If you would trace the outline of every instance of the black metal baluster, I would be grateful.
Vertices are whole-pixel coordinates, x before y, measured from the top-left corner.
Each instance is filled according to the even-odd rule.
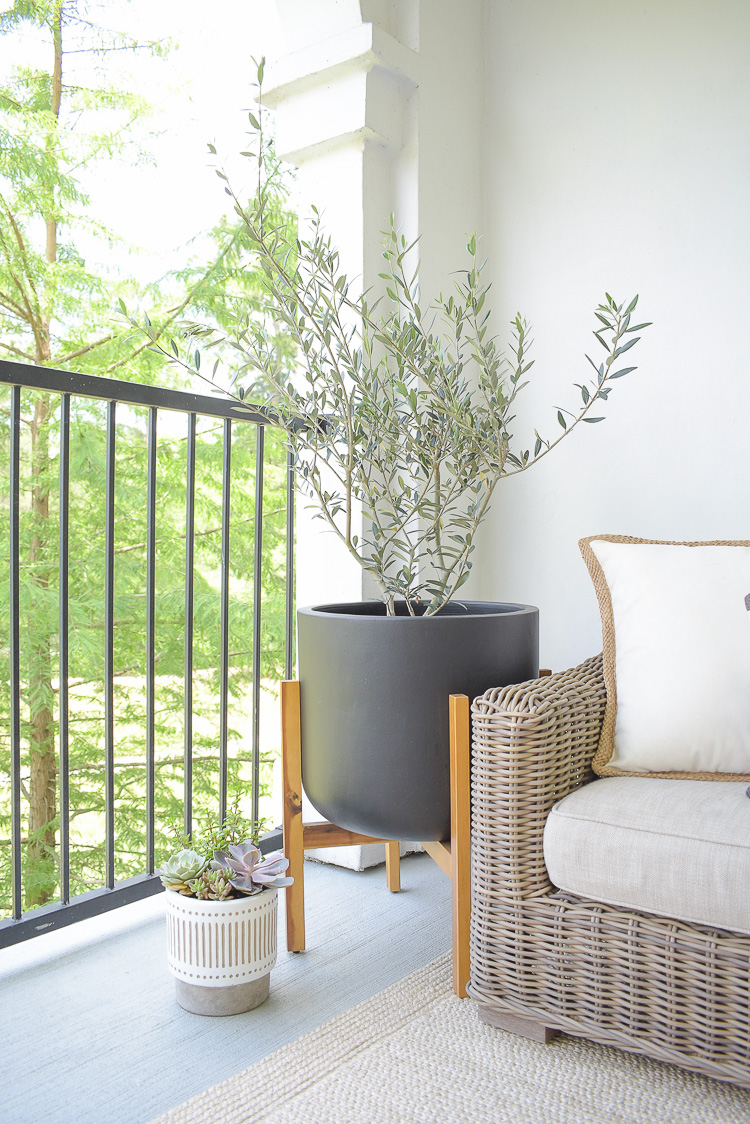
[[[158,892],[162,884],[148,872],[115,884],[116,850],[115,595],[116,402],[150,410],[148,440],[146,579],[148,648],[146,655],[147,692],[147,848],[149,872],[153,871],[155,838],[156,582],[156,524],[157,409],[172,409],[188,417],[185,620],[185,829],[191,831],[194,778],[194,703],[196,464],[198,415],[225,421],[223,457],[220,705],[221,709],[219,802],[225,817],[228,803],[229,607],[230,516],[232,419],[245,424],[272,424],[266,416],[249,409],[237,417],[232,401],[0,360],[0,382],[10,389],[9,499],[10,815],[11,900],[8,919],[0,921],[0,948]],[[22,572],[20,524],[22,452],[21,411],[26,389],[60,394],[59,561],[59,656],[58,751],[60,815],[60,901],[24,913],[24,865],[25,797],[22,781],[22,752],[27,746],[22,734],[21,576]],[[107,401],[105,478],[104,579],[104,761],[105,876],[100,887],[71,899],[71,829],[70,756],[72,745],[70,667],[74,624],[69,596],[74,574],[69,555],[74,484],[71,480],[72,397]],[[292,677],[294,664],[294,560],[293,459],[287,457],[286,677]],[[253,728],[254,816],[259,798],[260,730],[258,721],[262,663],[261,639],[262,619],[257,615],[253,624]],[[258,615],[262,604],[263,431],[256,446],[256,523],[260,537],[254,548],[253,594]]]
[[[196,438],[196,413],[189,413],[188,420],[186,482],[186,547],[185,570],[185,623],[184,674],[184,831],[189,836],[192,832],[193,739],[193,645],[194,625],[193,621],[194,597],[195,496]]]
[[[153,874],[155,865],[155,658],[155,566],[156,542],[157,407],[149,409],[148,426],[146,588],[146,625],[147,641],[146,664],[147,715],[146,742],[147,768],[146,785],[147,871]]]
[[[228,752],[228,686],[229,664],[229,569],[230,533],[231,444],[232,423],[228,418],[224,423],[222,498],[221,594],[220,671],[220,821],[225,819],[227,808]]]
[[[21,773],[20,701],[20,463],[20,424],[21,386],[13,385],[11,392],[10,463],[10,656],[11,695],[10,699],[11,747],[11,828],[12,850],[12,914],[14,919],[20,919],[22,912]]]
[[[295,526],[294,515],[295,491],[294,454],[292,450],[287,449],[286,505],[286,555],[285,618],[285,679],[292,680],[294,665],[294,648],[295,626],[294,612],[295,602],[294,543],[294,530]]]
[[[61,901],[66,904],[70,901],[70,808],[69,785],[69,509],[70,487],[70,428],[71,406],[70,394],[66,393],[61,396],[60,426],[59,519],[59,754],[60,850],[60,877]]]
[[[115,854],[114,769],[114,549],[116,434],[116,401],[109,401],[107,407],[105,521],[105,685],[105,850],[106,884],[111,890],[114,886]]]
[[[265,431],[263,426],[256,426],[255,496],[254,513],[253,578],[252,683],[252,821],[257,822],[259,814],[260,776],[260,698],[261,676],[261,628],[263,509],[264,472],[264,441]]]

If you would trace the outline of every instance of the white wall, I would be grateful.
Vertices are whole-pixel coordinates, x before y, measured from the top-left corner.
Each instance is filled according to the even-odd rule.
[[[409,241],[421,233],[422,290],[431,297],[450,285],[450,271],[465,266],[467,237],[479,226],[482,189],[483,4],[478,0],[337,0],[275,0],[287,53],[269,64],[263,101],[276,110],[277,152],[297,167],[297,201],[303,220],[313,202],[323,213],[325,230],[331,235],[351,279],[366,289],[377,289],[383,265],[382,243],[390,212]],[[302,499],[298,507],[297,566],[298,604],[377,596],[377,591],[319,520],[311,520]]]
[[[324,229],[340,252],[341,262],[354,288],[370,290],[379,284],[378,273],[382,270],[381,237],[391,211],[398,210],[407,236],[417,235],[417,191],[413,168],[416,157],[415,115],[418,26],[416,0],[319,0],[276,0],[276,9],[286,41],[286,54],[270,63],[263,101],[276,110],[276,142],[279,155],[297,167],[297,202],[303,231],[314,203],[322,215]],[[297,510],[297,604],[355,600],[378,595],[371,582],[322,521],[311,516],[309,500],[300,497]]]
[[[541,663],[562,668],[600,649],[597,606],[576,542],[583,535],[606,532],[675,539],[750,538],[750,474],[746,469],[750,404],[743,311],[750,294],[748,75],[750,7],[744,0],[647,0],[626,8],[605,0],[360,0],[317,0],[314,11],[277,70],[278,105],[295,129],[307,118],[308,140],[296,142],[302,179],[352,243],[342,248],[367,276],[377,269],[375,238],[391,208],[420,228],[423,291],[434,295],[462,262],[466,235],[479,229],[489,259],[496,332],[507,339],[506,326],[519,309],[535,326],[535,379],[520,398],[516,433],[525,446],[533,444],[534,426],[549,438],[557,433],[556,408],[578,403],[573,383],[587,378],[586,352],[596,355],[593,309],[607,290],[622,301],[639,291],[641,318],[655,321],[633,354],[640,370],[617,383],[601,425],[583,427],[529,473],[502,482],[479,542],[467,596],[534,603],[541,609]],[[299,559],[305,601],[320,600],[337,569],[329,536],[318,570]],[[366,90],[357,129],[335,122],[337,112],[349,121],[343,92],[348,73]],[[298,0],[276,0],[289,28],[314,9]],[[328,99],[330,122],[322,125],[305,90]],[[356,44],[364,27],[373,27],[369,54]],[[316,79],[308,77],[318,64],[330,68]]]
[[[418,137],[419,158],[415,173],[418,182],[420,279],[423,302],[451,289],[454,271],[465,268],[470,260],[465,248],[469,237],[480,228],[482,221],[484,146],[484,95],[483,4],[478,0],[420,0],[420,48]]]
[[[524,393],[516,432],[528,444],[535,425],[546,437],[558,431],[555,407],[577,402],[572,383],[586,376],[585,352],[596,355],[593,310],[606,289],[620,300],[639,292],[641,318],[654,321],[633,353],[640,370],[616,383],[604,423],[583,428],[530,472],[502,483],[480,543],[472,594],[533,603],[541,609],[541,661],[558,670],[596,652],[601,646],[596,600],[576,544],[584,535],[605,532],[678,539],[750,538],[750,384],[746,325],[750,291],[750,168],[749,91],[750,5],[739,0],[646,0],[630,7],[594,0],[489,0],[486,4],[484,222],[499,333],[519,309],[535,327],[535,381]]]

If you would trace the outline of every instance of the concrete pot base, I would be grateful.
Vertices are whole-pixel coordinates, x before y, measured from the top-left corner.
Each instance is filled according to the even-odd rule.
[[[247,1012],[261,1005],[268,997],[270,989],[270,972],[258,979],[224,987],[208,987],[187,983],[179,979],[175,979],[176,999],[181,1007],[191,1013],[208,1016],[227,1016]]]
[[[238,1014],[259,1006],[268,997],[270,973],[276,963],[278,889],[269,886],[261,893],[219,901],[199,899],[166,890],[167,945],[169,970],[175,978],[177,1002],[186,1010],[199,1015],[220,1016]]]

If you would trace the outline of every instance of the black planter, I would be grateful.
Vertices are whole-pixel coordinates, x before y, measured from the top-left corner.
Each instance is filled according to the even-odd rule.
[[[489,689],[538,676],[538,610],[531,606],[485,602],[450,603],[437,616],[412,618],[401,605],[396,617],[388,617],[381,602],[324,605],[298,609],[298,651],[301,687],[303,785],[312,803],[325,818],[347,829],[390,839],[435,841],[450,837],[449,752],[448,695],[459,692],[473,698]]]

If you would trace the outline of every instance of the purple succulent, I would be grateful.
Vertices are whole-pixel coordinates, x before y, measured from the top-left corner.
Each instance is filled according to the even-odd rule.
[[[284,887],[292,884],[294,878],[282,876],[288,867],[289,862],[280,851],[272,853],[265,857],[257,847],[249,840],[238,844],[230,845],[226,851],[218,850],[214,852],[211,866],[212,870],[226,870],[229,874],[229,880],[236,891],[249,895],[258,893],[267,887]]]

